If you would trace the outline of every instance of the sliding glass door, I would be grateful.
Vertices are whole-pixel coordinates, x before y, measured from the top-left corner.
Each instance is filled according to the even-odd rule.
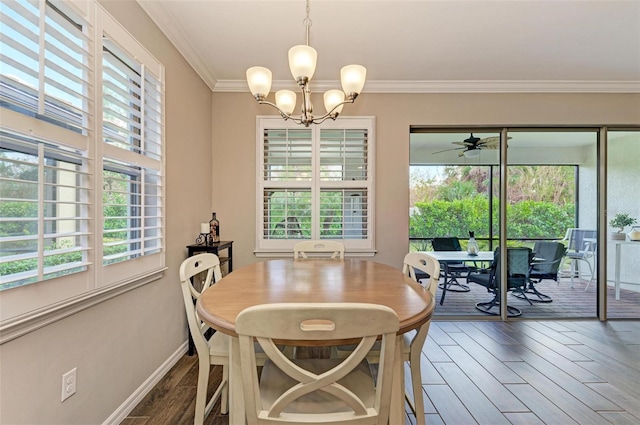
[[[640,130],[622,129],[607,132],[607,248],[607,317],[612,318],[640,318],[640,239],[640,192],[637,188],[640,180]]]
[[[493,251],[500,246],[500,210],[501,192],[505,203],[506,225],[505,243],[507,248],[529,248],[532,252],[529,271],[533,276],[527,283],[526,291],[511,291],[498,297],[497,302],[505,300],[519,311],[524,318],[592,318],[597,316],[598,208],[598,129],[504,129],[498,128],[450,129],[412,128],[410,153],[411,197],[409,209],[410,219],[410,250],[433,251],[432,238],[457,237],[462,250],[466,249],[469,231],[473,231],[481,251]],[[436,316],[491,316],[477,308],[477,304],[491,303],[495,295],[482,284],[483,278],[458,278],[466,288],[447,287],[444,276],[437,294]],[[467,263],[489,274],[491,263],[477,261]],[[494,314],[504,315],[499,306],[490,305]],[[500,189],[501,181],[505,184],[503,194]],[[506,158],[505,166],[501,166],[501,160]]]

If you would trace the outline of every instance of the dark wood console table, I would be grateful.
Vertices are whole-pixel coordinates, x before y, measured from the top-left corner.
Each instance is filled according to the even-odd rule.
[[[233,270],[232,249],[233,241],[219,241],[221,242],[216,242],[211,245],[202,244],[202,245],[197,244],[187,245],[188,253],[189,257],[199,253],[212,253],[218,256],[220,260],[221,266],[227,263],[227,273],[229,273]],[[226,250],[226,256],[221,255],[220,251],[223,251]]]

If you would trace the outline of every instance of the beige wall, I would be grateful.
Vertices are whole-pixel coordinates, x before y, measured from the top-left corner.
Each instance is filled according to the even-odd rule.
[[[399,267],[408,247],[409,162],[409,126],[414,125],[432,125],[436,126],[455,125],[573,125],[640,124],[640,95],[634,94],[364,94],[354,104],[345,106],[343,113],[347,115],[371,115],[376,116],[376,240],[377,254],[373,260]],[[234,239],[235,267],[260,260],[253,255],[255,243],[255,115],[273,115],[273,108],[258,105],[248,93],[213,93],[213,151],[215,167],[214,180],[224,180],[224,184],[214,184],[213,202],[223,226],[222,235],[224,239]],[[321,99],[314,97],[314,103],[323,110]]]
[[[104,1],[105,8],[120,22],[166,66],[166,129],[167,179],[166,212],[167,216],[166,257],[167,270],[161,279],[38,330],[1,346],[0,381],[0,422],[4,425],[101,424],[186,341],[186,323],[178,279],[178,268],[186,253],[185,246],[193,242],[199,231],[199,223],[209,219],[211,210],[211,92],[135,2],[130,1]],[[77,393],[64,402],[60,403],[62,374],[77,366]]]

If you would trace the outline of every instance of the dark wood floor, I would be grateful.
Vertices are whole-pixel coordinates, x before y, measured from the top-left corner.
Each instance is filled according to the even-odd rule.
[[[431,326],[422,361],[427,424],[467,425],[472,424],[581,424],[640,424],[640,321],[528,321],[506,322],[471,321],[434,321]],[[192,424],[197,370],[196,357],[184,356],[122,423],[126,425],[169,425]],[[219,403],[205,423],[209,425],[228,425],[228,417],[219,414]],[[217,367],[212,370],[212,387],[220,378],[220,371]],[[406,424],[415,424],[415,418],[407,414]]]

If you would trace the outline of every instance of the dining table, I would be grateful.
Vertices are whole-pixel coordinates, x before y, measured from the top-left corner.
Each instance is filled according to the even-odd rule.
[[[435,302],[430,293],[399,269],[386,264],[358,259],[335,260],[327,259],[274,259],[254,263],[236,269],[204,291],[197,302],[196,309],[201,319],[215,330],[231,336],[229,386],[229,424],[242,424],[245,417],[240,365],[239,340],[235,331],[235,322],[238,315],[245,308],[261,304],[310,302],[319,303],[353,302],[378,304],[390,307],[398,315],[400,326],[396,340],[390,414],[389,424],[404,424],[404,374],[402,356],[403,334],[416,329],[429,321],[434,310]],[[297,346],[310,345],[314,346],[337,345],[344,341],[288,341]]]

